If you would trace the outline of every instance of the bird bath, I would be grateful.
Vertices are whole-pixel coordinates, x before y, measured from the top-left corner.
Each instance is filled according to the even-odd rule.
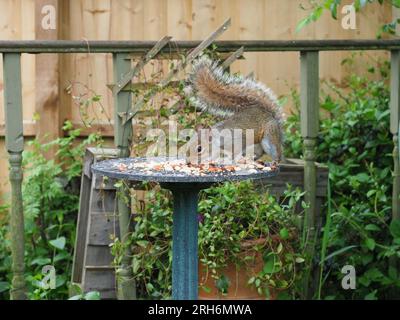
[[[214,184],[229,181],[251,180],[272,177],[278,174],[279,168],[275,166],[269,166],[253,168],[242,166],[225,165],[196,168],[178,165],[180,160],[175,158],[155,157],[153,158],[123,158],[107,160],[95,163],[92,167],[93,172],[99,175],[117,179],[127,180],[133,182],[151,181],[160,183],[161,187],[172,191],[174,207],[173,212],[173,250],[172,273],[172,299],[177,300],[193,300],[198,298],[198,219],[197,215],[198,197],[200,190],[208,188]]]

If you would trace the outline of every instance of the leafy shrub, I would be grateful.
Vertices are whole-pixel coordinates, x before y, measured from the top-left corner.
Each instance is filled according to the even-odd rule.
[[[296,205],[302,195],[298,190],[288,190],[281,204],[272,196],[255,188],[251,182],[227,183],[202,191],[199,203],[199,259],[215,282],[218,289],[222,292],[229,288],[225,276],[221,271],[229,263],[234,263],[243,267],[247,260],[254,259],[252,255],[243,256],[243,242],[265,238],[265,242],[254,245],[253,249],[260,252],[264,256],[265,268],[261,272],[250,279],[250,285],[256,286],[262,295],[268,295],[270,287],[281,289],[291,288],[293,294],[295,294],[294,280],[298,277],[294,264],[302,262],[296,215],[292,214]],[[171,250],[172,230],[172,200],[169,192],[156,188],[147,192],[145,207],[138,205],[137,212],[134,218],[135,226],[128,245],[132,245],[133,254],[132,263],[133,272],[142,298],[168,298],[171,294],[171,270],[172,254]],[[121,243],[117,240],[113,246],[113,252],[116,257],[116,265],[123,251]],[[278,241],[271,240],[273,235],[279,235]],[[210,288],[202,287],[206,292]]]
[[[24,171],[23,190],[25,225],[25,261],[26,267],[25,271],[28,289],[28,298],[33,299],[62,299],[68,297],[67,283],[70,279],[79,197],[79,189],[74,187],[74,181],[81,176],[82,164],[82,157],[86,146],[99,142],[99,137],[95,133],[80,143],[76,143],[80,133],[80,129],[73,129],[71,122],[66,122],[63,129],[67,134],[66,136],[44,144],[37,139],[30,141],[28,150],[23,152],[23,167]],[[10,250],[8,240],[0,243],[0,264],[1,288],[8,290],[11,277]],[[53,265],[56,272],[56,289],[46,289],[42,281],[45,275],[41,271],[44,265]],[[57,147],[55,159],[46,160],[45,154],[53,147]],[[8,239],[8,227],[4,222],[0,230],[0,238]]]
[[[328,243],[327,259],[324,272],[325,281],[323,291],[325,298],[382,299],[399,296],[400,280],[398,273],[389,263],[390,257],[399,257],[399,226],[394,223],[390,226],[391,212],[391,190],[392,180],[391,169],[393,165],[392,153],[393,147],[392,139],[389,129],[389,93],[388,82],[389,66],[386,61],[369,68],[366,76],[351,75],[341,90],[332,84],[326,83],[327,90],[323,92],[320,103],[322,120],[317,145],[317,162],[328,163],[330,181],[332,188],[332,209]],[[287,155],[297,157],[302,155],[302,142],[299,129],[299,117],[298,112],[289,117],[287,124]],[[340,271],[344,265],[354,265],[357,275],[357,289],[344,291],[340,285],[343,275]],[[298,96],[294,94],[294,102],[298,107]],[[351,60],[343,62],[351,64]]]

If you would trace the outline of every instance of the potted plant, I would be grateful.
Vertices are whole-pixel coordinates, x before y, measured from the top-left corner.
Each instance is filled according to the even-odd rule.
[[[277,297],[278,293],[291,287],[296,277],[296,264],[304,261],[296,250],[300,242],[292,241],[299,238],[294,214],[295,204],[299,201],[302,194],[296,190],[287,190],[282,203],[266,192],[256,187],[250,182],[240,182],[220,185],[204,191],[204,198],[200,201],[199,210],[201,215],[199,233],[199,256],[200,260],[199,273],[200,290],[199,299],[273,299]]]

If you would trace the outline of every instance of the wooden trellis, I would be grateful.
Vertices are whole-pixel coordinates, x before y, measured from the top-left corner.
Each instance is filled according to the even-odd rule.
[[[10,216],[12,260],[13,264],[12,299],[26,299],[24,276],[24,225],[21,188],[22,180],[22,162],[23,140],[21,87],[21,53],[35,54],[46,53],[113,53],[114,80],[118,82],[131,71],[131,63],[127,58],[132,54],[146,54],[158,43],[153,41],[57,41],[0,41],[0,51],[3,56],[4,88],[6,135],[6,146],[9,154],[11,193],[12,198]],[[231,53],[243,47],[246,52],[289,51],[300,51],[301,69],[301,133],[304,140],[304,184],[306,192],[306,198],[310,205],[306,213],[306,220],[311,233],[315,228],[316,170],[315,162],[316,138],[318,130],[318,57],[320,51],[341,50],[386,50],[391,52],[391,100],[390,105],[391,119],[390,130],[393,136],[394,147],[393,152],[393,198],[392,215],[393,219],[400,219],[400,203],[399,199],[400,183],[399,151],[398,144],[400,105],[400,40],[306,40],[284,41],[216,41],[217,51]],[[130,118],[140,107],[140,101],[136,102],[132,110],[131,94],[123,90],[112,89],[116,91],[114,108],[115,128],[115,144],[122,156],[128,155],[132,130],[128,128]],[[174,47],[162,47],[158,53],[167,53],[196,48],[202,42],[196,41],[176,41]],[[122,235],[127,234],[128,230],[129,208],[119,200],[118,205]],[[129,274],[123,274],[129,280]]]

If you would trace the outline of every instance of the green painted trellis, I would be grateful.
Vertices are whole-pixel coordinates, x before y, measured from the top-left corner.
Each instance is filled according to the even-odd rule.
[[[21,54],[26,53],[36,54],[43,53],[113,53],[114,73],[115,80],[130,71],[130,63],[125,54],[137,54],[144,55],[156,45],[156,41],[71,41],[57,40],[55,41],[0,41],[0,51],[3,57],[5,122],[6,126],[6,146],[9,154],[11,193],[12,198],[10,216],[13,282],[12,282],[11,299],[26,299],[26,292],[24,278],[24,224],[21,187],[22,181],[22,160],[23,142],[21,76]],[[289,51],[300,51],[301,69],[301,133],[304,140],[304,156],[305,160],[304,181],[307,201],[310,205],[306,212],[307,236],[312,240],[315,230],[316,169],[315,165],[316,151],[316,138],[318,131],[318,51],[347,50],[391,50],[391,100],[390,105],[391,119],[390,130],[393,135],[394,148],[393,153],[394,166],[393,171],[393,198],[392,213],[393,219],[400,219],[400,172],[398,143],[400,110],[400,40],[296,40],[294,41],[215,41],[218,52],[233,52],[244,46],[246,52]],[[132,129],[128,121],[124,121],[118,114],[129,112],[131,106],[130,95],[126,92],[117,90],[115,97],[115,144],[119,148],[121,156],[129,154],[129,145]],[[200,41],[176,41],[173,47],[164,47],[159,50],[160,53],[171,53],[192,49],[200,45]],[[121,201],[118,205],[120,221],[128,229],[130,211],[129,207]],[[127,259],[122,262],[121,274],[129,281],[130,277]],[[121,287],[122,292],[131,290],[131,286]],[[313,245],[309,245],[309,253],[313,251]],[[126,292],[122,295],[126,295],[135,294]]]

